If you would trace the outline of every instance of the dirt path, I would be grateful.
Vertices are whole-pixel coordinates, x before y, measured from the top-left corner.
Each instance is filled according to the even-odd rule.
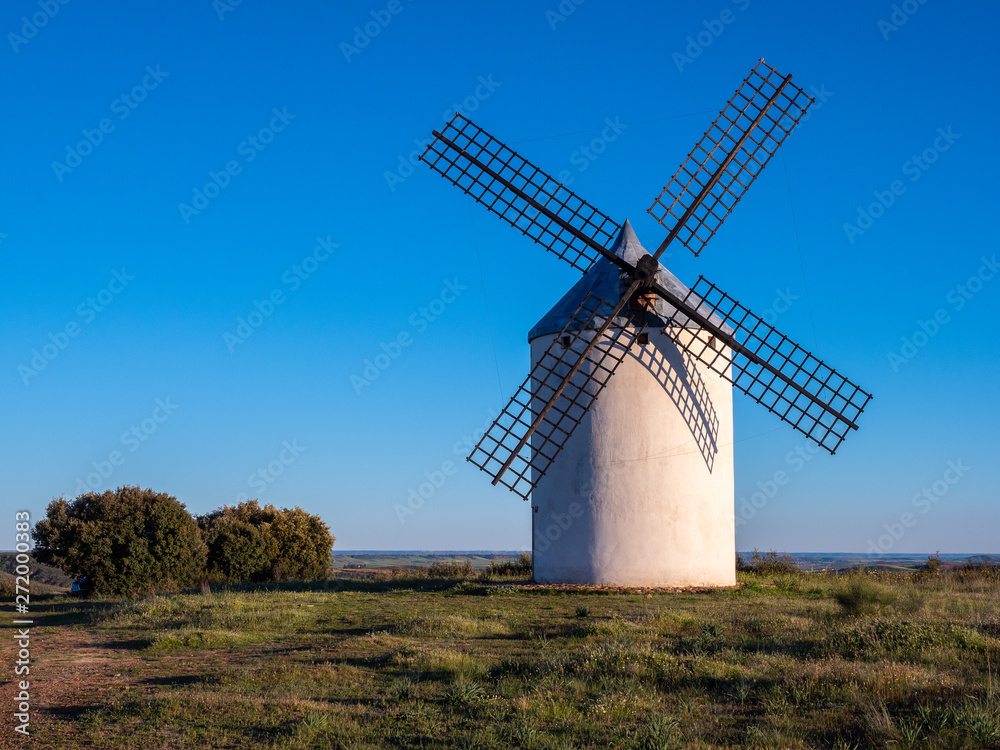
[[[19,691],[17,681],[26,678],[17,676],[13,672],[17,649],[12,638],[5,638],[0,697],[4,718],[0,735],[0,748],[64,748],[93,746],[80,740],[79,719],[88,711],[100,708],[113,696],[135,688],[135,681],[122,672],[128,665],[137,661],[131,654],[132,645],[76,627],[40,628],[36,626],[31,633],[31,673],[26,677],[30,682],[31,709],[30,738],[14,732],[13,708]]]

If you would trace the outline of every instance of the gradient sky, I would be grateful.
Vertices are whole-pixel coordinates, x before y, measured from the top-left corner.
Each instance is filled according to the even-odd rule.
[[[738,548],[863,552],[882,535],[882,552],[997,552],[1000,277],[991,279],[996,237],[999,7],[994,3],[905,2],[895,16],[892,3],[634,2],[278,2],[190,0],[61,4],[12,0],[0,9],[3,181],[0,185],[0,255],[5,283],[0,305],[0,452],[5,468],[0,511],[9,521],[24,508],[38,520],[52,497],[76,495],[89,479],[98,490],[134,483],[175,495],[197,514],[248,496],[321,514],[337,537],[336,549],[516,549],[530,546],[528,506],[464,461],[466,449],[524,378],[528,367],[527,331],[579,276],[409,157],[456,107],[551,174],[567,171],[571,188],[620,222],[629,217],[644,245],[654,248],[666,233],[645,210],[759,56],[818,98],[812,110],[699,259],[677,247],[665,263],[687,284],[703,274],[876,396],[837,455],[794,453],[808,440],[745,397],[736,394],[736,508],[783,470],[787,480],[738,529]],[[351,380],[402,334],[407,344],[360,394]],[[427,476],[443,481],[422,508],[401,520],[394,510]],[[896,181],[898,195],[861,234],[844,229]],[[628,126],[593,159],[582,152],[611,119]],[[238,327],[259,305],[269,315],[250,331]],[[354,39],[367,23],[377,36]]]

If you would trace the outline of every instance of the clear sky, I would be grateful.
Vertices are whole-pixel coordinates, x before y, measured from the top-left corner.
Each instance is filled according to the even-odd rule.
[[[174,494],[197,514],[248,496],[321,514],[337,537],[337,549],[516,549],[530,546],[528,506],[464,461],[467,448],[528,371],[527,331],[579,276],[410,157],[456,107],[587,199],[620,222],[629,217],[645,246],[654,248],[666,233],[645,210],[760,56],[818,98],[809,119],[797,129],[699,259],[677,247],[666,264],[689,285],[703,274],[876,396],[837,455],[797,453],[807,439],[745,397],[736,395],[738,547],[800,551],[997,552],[1000,287],[996,237],[999,7],[993,2],[685,2],[299,2],[180,0],[141,3],[9,0],[0,10],[3,180],[0,184],[0,394],[3,515],[11,548],[15,509],[41,517],[51,498],[133,483]],[[415,514],[399,517],[410,491],[429,481],[440,484]],[[624,126],[614,139],[591,147],[611,120]]]

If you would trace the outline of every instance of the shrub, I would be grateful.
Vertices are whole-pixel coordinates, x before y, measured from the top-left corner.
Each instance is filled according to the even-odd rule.
[[[499,562],[495,561],[491,562],[490,574],[494,576],[506,576],[530,578],[532,574],[532,557],[530,553],[522,553],[516,561],[503,561]]]
[[[940,572],[941,563],[940,554],[941,553],[937,552],[933,555],[929,555],[926,563],[924,567],[925,572],[933,574]]]
[[[984,581],[994,583],[1000,583],[1000,566],[992,565],[987,562],[980,562],[966,564],[954,571],[954,575],[957,580],[961,582]]]
[[[760,574],[782,574],[799,575],[800,571],[791,556],[786,553],[780,554],[773,550],[763,554],[755,548],[748,563],[738,552],[736,558],[736,569],[741,572],[748,572]]]
[[[136,486],[126,486],[103,493],[85,493],[71,502],[62,498],[52,501],[47,508],[47,517],[37,523],[32,533],[36,544],[34,556],[37,561],[57,566],[73,576],[86,576],[85,589],[101,594],[126,595],[178,586],[188,586],[202,579],[205,573],[206,549],[194,519],[175,497]]]
[[[485,693],[482,687],[474,681],[470,681],[461,676],[460,678],[450,685],[444,691],[444,697],[451,704],[457,706],[472,704],[478,701],[484,697]]]
[[[467,578],[471,576],[473,571],[472,565],[470,560],[462,561],[441,561],[433,562],[429,568],[429,574],[431,577],[444,578]]]
[[[895,603],[898,597],[895,593],[878,584],[863,577],[855,577],[842,589],[834,594],[835,598],[845,614],[852,616],[875,613],[886,607]]]

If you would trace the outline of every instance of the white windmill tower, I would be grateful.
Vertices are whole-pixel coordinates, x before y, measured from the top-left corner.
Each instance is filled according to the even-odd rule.
[[[723,586],[735,584],[732,425],[732,386],[744,392],[833,454],[872,396],[784,336],[703,277],[689,290],[657,261],[675,239],[698,255],[813,101],[761,59],[648,210],[670,232],[652,255],[642,248],[629,223],[618,224],[458,113],[420,158],[509,223],[581,271],[584,276],[530,332],[532,371],[468,459],[533,505],[533,573],[537,581],[634,586]]]
[[[735,541],[732,403],[732,385],[689,356],[661,331],[668,325],[693,325],[662,298],[655,296],[633,306],[633,328],[621,332],[621,338],[594,347],[624,355],[611,380],[591,406],[531,494],[533,510],[533,570],[535,581],[625,585],[708,586],[735,585]],[[620,269],[602,257],[528,333],[533,369],[544,366],[550,350],[576,357],[595,335],[576,310],[595,306],[593,301],[620,297]],[[610,251],[634,265],[646,255],[627,219]],[[683,299],[689,291],[661,265],[655,279]],[[597,359],[588,359],[575,380],[581,385],[601,373],[590,371]],[[541,393],[535,395],[531,410],[536,414],[545,404]],[[558,368],[564,376],[570,361]],[[696,326],[689,333],[704,336]]]

